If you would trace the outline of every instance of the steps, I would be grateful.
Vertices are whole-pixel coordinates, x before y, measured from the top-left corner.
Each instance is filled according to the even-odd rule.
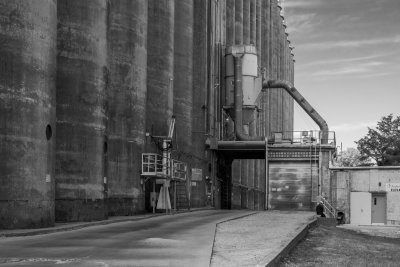
[[[188,195],[187,185],[186,181],[181,181],[183,182],[177,182],[176,185],[176,209],[179,210],[186,210],[184,209],[190,210],[190,201]]]

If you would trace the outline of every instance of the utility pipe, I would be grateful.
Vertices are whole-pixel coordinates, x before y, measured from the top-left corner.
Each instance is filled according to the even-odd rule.
[[[286,90],[293,98],[314,121],[320,128],[321,132],[322,130],[321,144],[327,144],[329,136],[329,128],[327,123],[319,114],[308,102],[298,91],[290,82],[281,80],[269,80],[263,82],[262,89],[264,90],[270,88],[281,88]]]

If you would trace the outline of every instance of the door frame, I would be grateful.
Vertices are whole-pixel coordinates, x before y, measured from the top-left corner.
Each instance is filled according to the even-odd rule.
[[[387,222],[387,196],[386,192],[371,192],[371,224],[373,224],[372,220],[373,220],[372,212],[373,206],[374,197],[383,197],[384,199],[384,222],[383,222],[386,226]]]

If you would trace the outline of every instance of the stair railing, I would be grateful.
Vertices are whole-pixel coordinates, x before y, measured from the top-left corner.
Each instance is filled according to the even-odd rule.
[[[336,210],[325,198],[321,197],[320,196],[320,201],[322,201],[322,203],[325,209],[330,215],[332,218],[336,218],[336,214],[337,214]]]

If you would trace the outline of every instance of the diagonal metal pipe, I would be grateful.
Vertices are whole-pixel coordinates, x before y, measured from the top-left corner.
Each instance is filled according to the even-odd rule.
[[[320,115],[308,102],[290,82],[281,80],[267,80],[269,81],[264,81],[262,86],[262,90],[265,90],[269,88],[281,88],[286,90],[293,98],[303,109],[314,121],[320,128],[322,133],[321,140],[321,144],[327,144],[329,136],[329,129],[328,125],[324,119]]]

